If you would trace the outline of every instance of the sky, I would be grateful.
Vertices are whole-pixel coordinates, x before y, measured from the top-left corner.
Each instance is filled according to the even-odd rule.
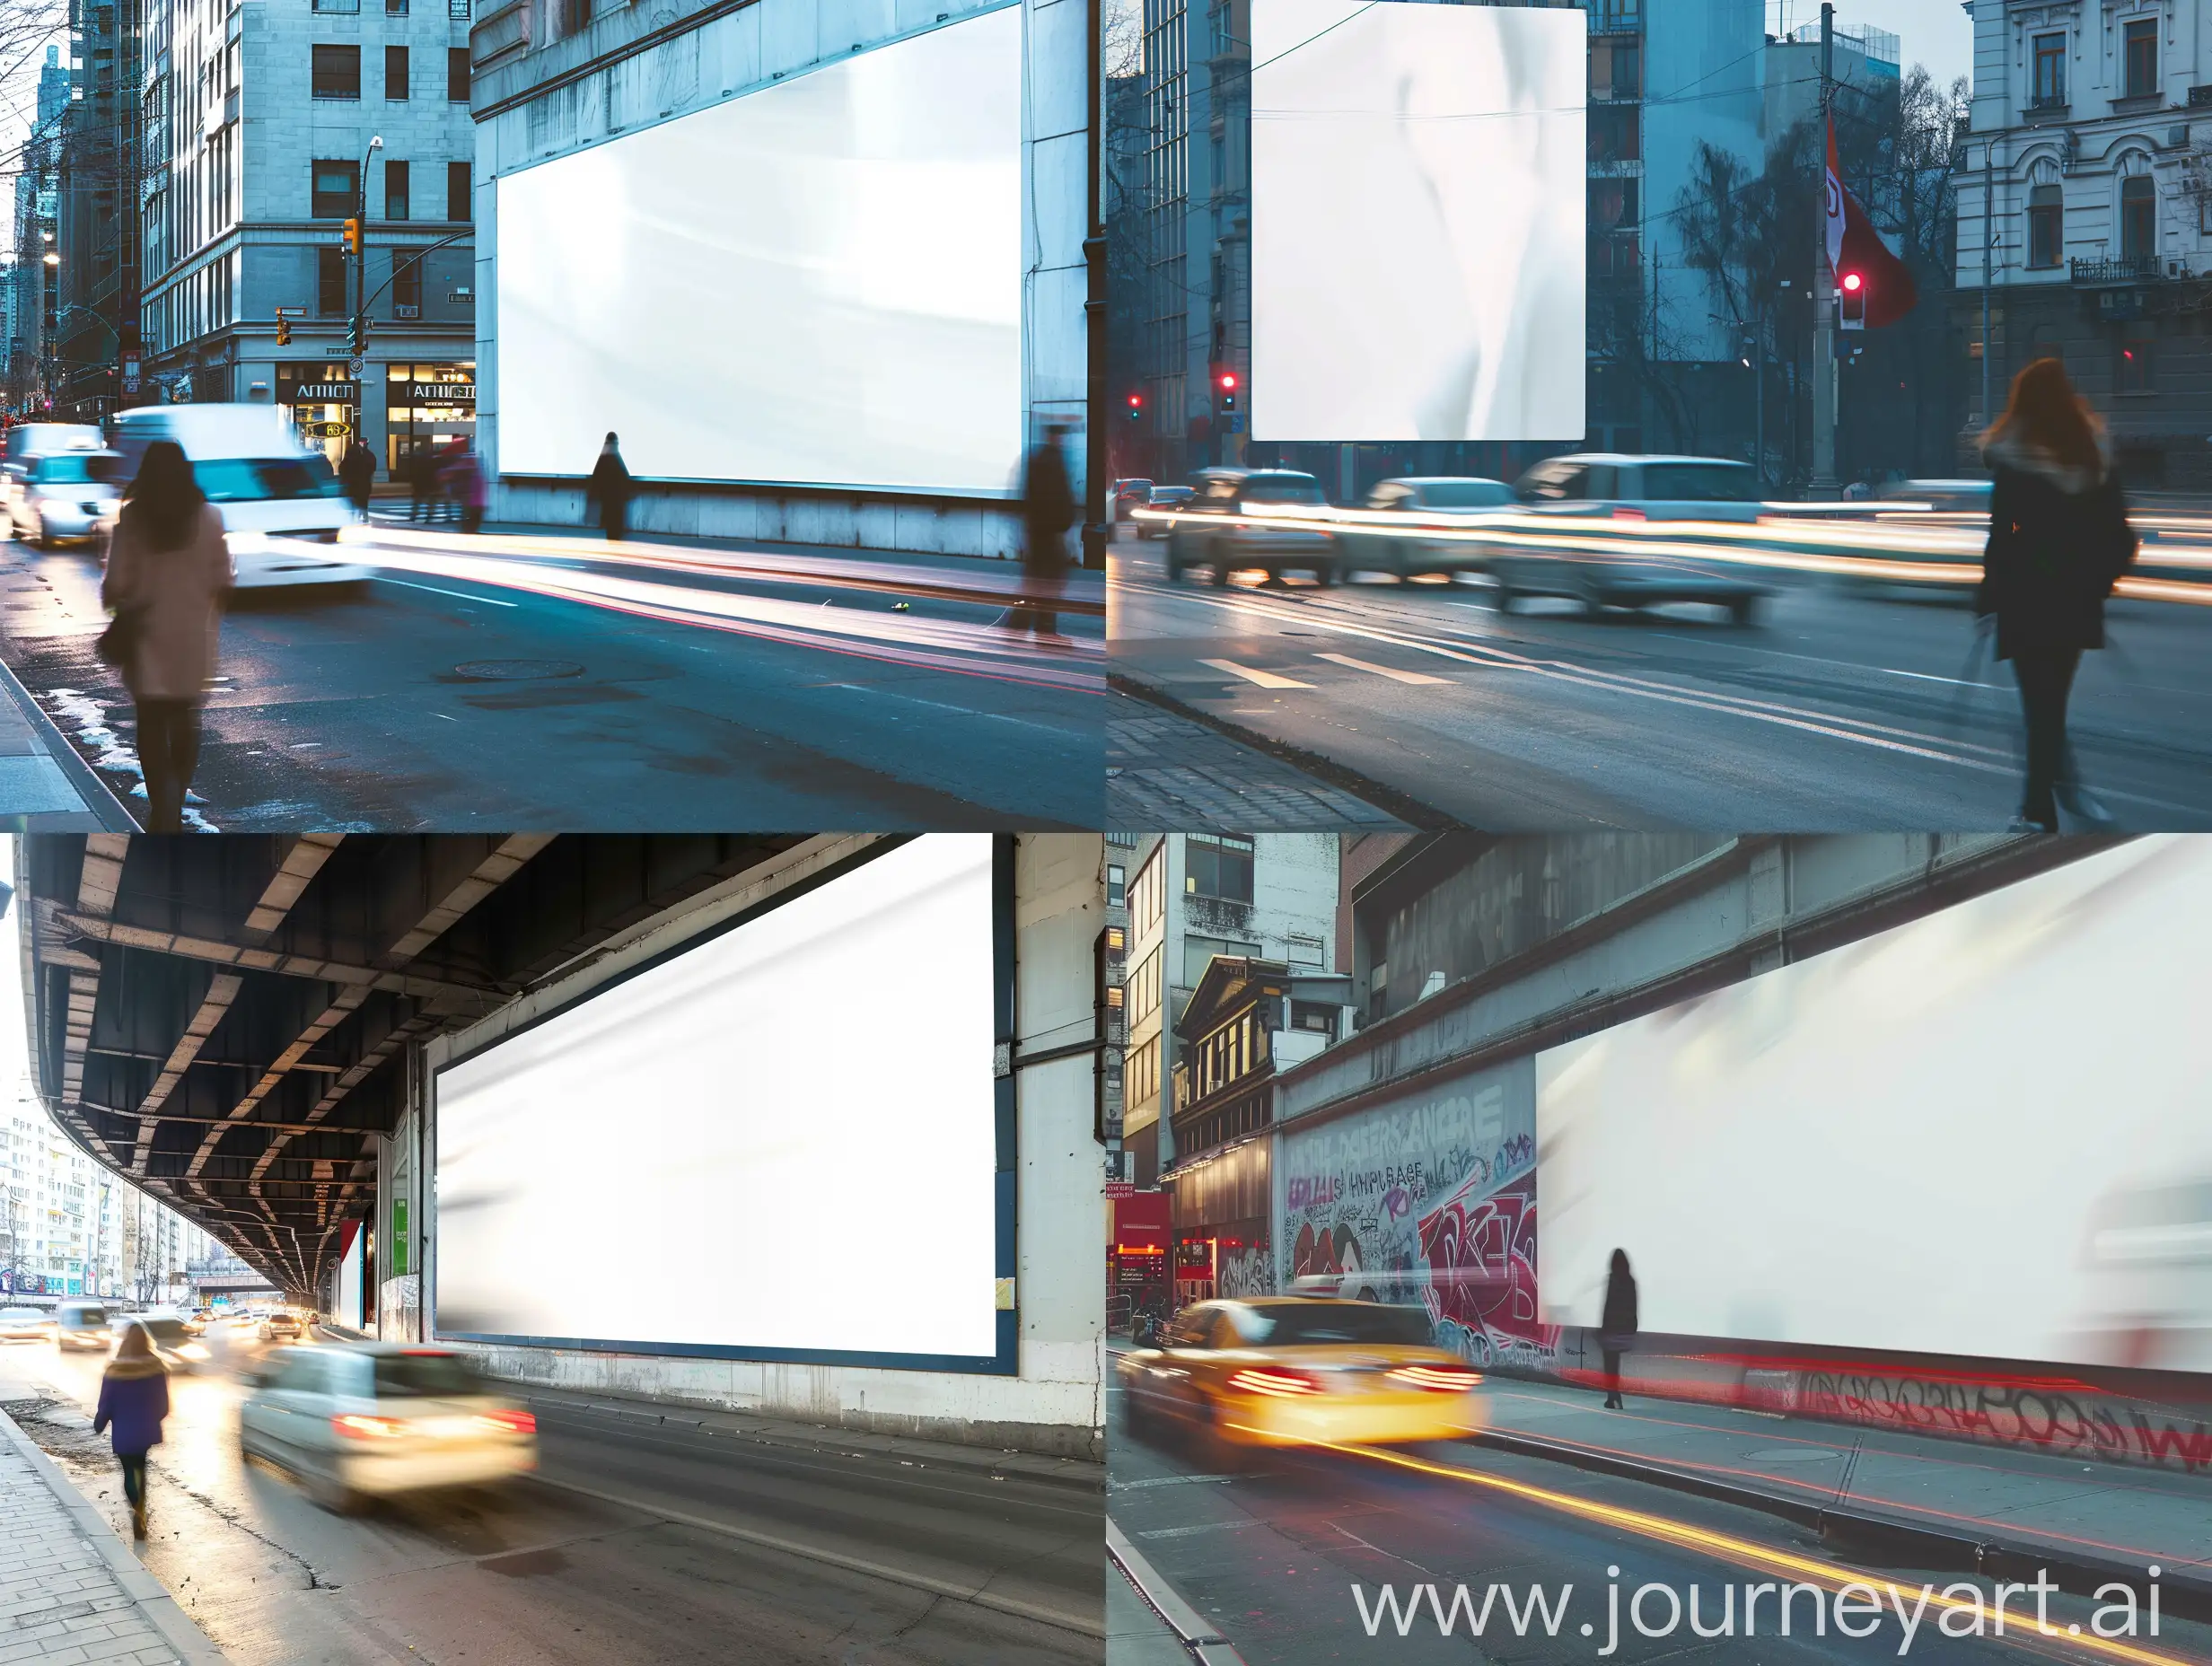
[[[1865,24],[1900,35],[1901,67],[1924,63],[1940,86],[1971,73],[1972,21],[1956,0],[1837,0],[1837,20],[1839,25]],[[1778,32],[1819,21],[1819,0],[1769,0],[1769,28]]]

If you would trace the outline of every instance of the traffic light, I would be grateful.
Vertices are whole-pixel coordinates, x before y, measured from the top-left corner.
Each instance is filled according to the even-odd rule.
[[[281,311],[276,317],[276,345],[285,347],[291,344],[291,326],[289,321]]]
[[[356,256],[362,254],[364,247],[364,223],[359,217],[348,217],[344,224],[344,241],[348,251]]]
[[[364,355],[370,329],[370,320],[364,316],[357,316],[349,322],[348,336],[348,356],[357,358]]]
[[[1136,422],[1141,419],[1143,406],[1143,396],[1139,393],[1132,392],[1128,397],[1128,416],[1130,421]]]
[[[1216,380],[1219,408],[1225,412],[1236,410],[1239,380],[1233,372],[1225,370],[1217,373]]]
[[[1865,329],[1867,294],[1866,279],[1864,273],[1856,269],[1846,269],[1839,276],[1839,325],[1843,329]]]

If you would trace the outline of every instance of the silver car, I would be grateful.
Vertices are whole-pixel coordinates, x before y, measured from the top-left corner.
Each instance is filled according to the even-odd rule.
[[[1359,511],[1362,520],[1337,530],[1346,571],[1382,572],[1404,580],[1421,574],[1487,570],[1492,546],[1447,538],[1426,539],[1411,530],[1401,531],[1384,523],[1384,516],[1475,524],[1485,517],[1511,516],[1520,508],[1513,487],[1504,481],[1477,477],[1411,477],[1383,480],[1372,490]]]
[[[536,1419],[480,1375],[465,1355],[442,1348],[385,1342],[292,1346],[276,1351],[248,1377],[240,1425],[241,1451],[295,1476],[312,1499],[333,1512],[347,1513],[372,1497],[504,1482],[536,1468]]]
[[[0,1341],[42,1341],[53,1337],[56,1328],[53,1316],[40,1310],[25,1307],[0,1308]]]
[[[95,541],[103,535],[103,522],[118,504],[120,458],[111,451],[79,450],[46,453],[29,460],[19,488],[11,496],[12,531],[44,548],[66,543]]]

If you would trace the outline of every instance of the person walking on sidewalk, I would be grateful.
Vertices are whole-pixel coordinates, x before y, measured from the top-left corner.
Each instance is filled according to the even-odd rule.
[[[601,524],[609,541],[622,541],[627,536],[627,513],[634,488],[632,478],[620,454],[616,433],[609,431],[585,490],[586,506],[595,506]]]
[[[2084,651],[2103,647],[2103,602],[2137,555],[2137,541],[2095,416],[2055,357],[2030,363],[2014,380],[2006,410],[1983,436],[1982,453],[1994,476],[1989,529],[1975,607],[1980,629],[1994,628],[1996,657],[2013,662],[2025,725],[2025,781],[2015,830],[2057,831],[2059,803],[2091,820],[2109,820],[2076,779],[2066,732],[2069,692]]]
[[[112,1449],[121,1466],[126,1495],[131,1507],[134,1539],[144,1539],[147,1535],[147,1458],[151,1448],[161,1442],[170,1403],[166,1368],[154,1351],[144,1326],[127,1324],[115,1355],[104,1372],[93,1425],[94,1434],[109,1429]]]
[[[361,521],[367,522],[376,465],[374,453],[357,437],[347,448],[341,460],[338,472],[345,493]]]
[[[1601,1319],[1600,1337],[1607,1390],[1605,1408],[1625,1409],[1620,1395],[1620,1368],[1622,1355],[1633,1348],[1638,1326],[1637,1288],[1626,1251],[1618,1248],[1612,1253]]]
[[[461,507],[461,526],[464,533],[473,535],[480,530],[487,504],[487,484],[480,459],[470,443],[464,441],[458,449],[452,464],[458,498]]]
[[[1052,424],[1028,460],[1023,487],[1024,544],[1023,561],[1025,602],[1014,611],[1009,624],[1049,638],[1058,635],[1058,607],[1068,566],[1066,534],[1075,520],[1075,506],[1061,443],[1066,426]]]
[[[109,548],[101,593],[102,604],[117,616],[102,641],[102,655],[117,667],[135,707],[137,752],[149,804],[147,831],[183,832],[182,812],[200,748],[200,706],[216,662],[223,599],[234,580],[221,514],[202,495],[182,450],[173,441],[151,443],[132,482]]]

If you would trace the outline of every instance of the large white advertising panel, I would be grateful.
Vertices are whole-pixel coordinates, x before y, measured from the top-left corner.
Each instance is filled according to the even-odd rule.
[[[1318,0],[1255,0],[1251,9],[1251,425],[1256,440],[1361,442],[1578,440],[1584,435],[1587,32],[1582,11]]]
[[[1021,9],[1013,5],[838,61],[765,89],[498,179],[496,287],[498,462],[503,472],[577,476],[590,471],[606,431],[618,431],[630,470],[642,478],[1008,493],[1017,478],[1023,443]]]
[[[1638,1279],[1643,1328],[1702,1336],[2027,1360],[2212,1369],[2212,1136],[2202,1044],[2206,944],[2212,942],[2212,838],[2143,840],[2090,857],[1863,941],[1539,1056],[1539,1190],[1545,1210],[1540,1287],[1549,1322],[1595,1326],[1611,1250],[1627,1250]]]
[[[996,1355],[992,838],[938,834],[913,840],[619,982],[438,1073],[436,1085],[435,1324],[440,1334],[765,1356],[834,1356],[897,1364],[952,1356],[987,1359]]]

